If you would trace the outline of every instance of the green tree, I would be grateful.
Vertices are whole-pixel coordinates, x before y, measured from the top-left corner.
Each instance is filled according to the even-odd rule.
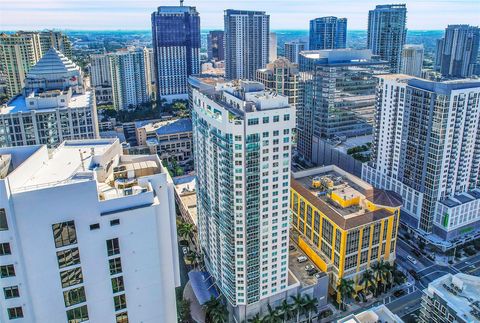
[[[195,226],[193,224],[186,222],[182,222],[177,225],[177,234],[185,240],[189,239],[194,231],[195,230]]]
[[[291,296],[291,298],[293,301],[293,310],[294,314],[296,317],[296,322],[300,322],[300,316],[303,314],[304,310],[304,305],[305,303],[303,297],[299,294],[295,296]]]
[[[360,281],[360,284],[363,285],[365,294],[369,293],[368,292],[368,288],[369,286],[373,286],[375,289],[375,279],[373,274],[371,270],[370,269],[366,269],[368,270],[365,270]]]
[[[190,306],[190,300],[182,299],[179,303],[177,308],[178,314],[179,322],[184,323],[188,323],[192,321],[191,317]]]
[[[304,298],[304,307],[303,305],[304,310],[307,314],[308,318],[307,322],[311,323],[312,321],[312,315],[313,313],[317,314],[318,313],[317,304],[318,306],[318,301],[316,298],[312,298],[308,295],[305,295]]]
[[[349,280],[341,279],[339,284],[338,287],[338,292],[341,298],[341,308],[346,311],[346,305],[345,301],[351,297],[354,293],[355,291],[354,286],[354,282],[353,280]]]
[[[259,314],[257,313],[255,316],[249,319],[248,318],[248,323],[263,323],[263,320],[261,319]]]
[[[283,320],[283,322],[286,322],[292,318],[292,312],[293,306],[286,301],[288,300],[283,300],[281,304],[278,308]]]
[[[281,322],[281,316],[279,312],[275,309],[273,309],[268,303],[267,307],[268,313],[265,317],[262,318],[262,323],[277,323]]]
[[[203,305],[206,315],[205,319],[207,323],[226,323],[228,319],[228,311],[227,311],[225,306],[217,299],[212,296],[209,301],[208,301]]]

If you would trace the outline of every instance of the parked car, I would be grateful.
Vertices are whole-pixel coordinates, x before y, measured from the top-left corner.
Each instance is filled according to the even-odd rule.
[[[411,263],[415,265],[416,264],[417,264],[416,258],[415,260],[412,256],[408,255],[407,258]]]
[[[315,278],[319,279],[320,278],[323,276],[321,273],[316,273],[315,276]]]
[[[416,256],[421,257],[422,255],[422,254],[419,250],[413,249],[412,251]]]
[[[182,251],[185,256],[189,251],[190,250],[186,247],[182,247]]]
[[[305,270],[308,271],[315,268],[314,267],[312,264],[309,264],[305,266]]]
[[[290,251],[292,251],[296,249],[294,245],[290,245],[289,248]]]
[[[411,269],[410,268],[409,272],[413,277],[415,280],[419,280],[419,276],[417,272],[415,270]]]
[[[402,296],[406,294],[406,291],[402,289],[396,291],[392,294],[397,297],[398,297]]]
[[[315,268],[308,270],[307,272],[309,276],[312,276],[318,273],[319,271]]]
[[[297,256],[297,262],[302,263],[308,260],[307,257],[303,256],[299,256],[298,258]]]

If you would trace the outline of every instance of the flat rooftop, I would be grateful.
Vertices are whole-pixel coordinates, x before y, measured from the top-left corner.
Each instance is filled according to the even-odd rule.
[[[183,177],[172,178],[175,185],[175,190],[183,205],[186,209],[193,223],[197,226],[197,207],[196,184],[196,180],[195,176],[181,176]]]
[[[377,322],[400,323],[404,323],[398,316],[394,314],[384,305],[379,306],[375,307],[357,314],[352,314],[338,320],[337,323],[369,323]]]
[[[320,277],[325,277],[326,273],[321,271],[298,246],[291,238],[290,241],[290,245],[296,248],[292,250],[289,250],[289,269],[291,272],[304,288],[305,287],[316,284],[318,279],[313,275],[309,275],[307,271],[305,270],[305,266],[310,265],[317,269]],[[301,256],[305,256],[308,260],[302,263],[297,262],[297,258]]]
[[[428,287],[429,292],[437,295],[447,302],[448,306],[455,310],[458,316],[462,318],[467,322],[476,322],[480,321],[480,277],[460,273],[454,275],[448,274],[437,279],[430,283]]]
[[[192,120],[189,118],[182,118],[180,119],[170,120],[148,123],[141,126],[143,127],[147,133],[154,132],[159,136],[163,135],[167,135],[176,133],[187,132],[192,132],[193,127],[192,126]]]
[[[26,98],[22,95],[18,95],[5,105],[0,108],[0,114],[8,114],[13,113],[26,112],[30,111],[26,104]],[[84,94],[73,94],[68,104],[68,108],[75,108],[88,107],[92,99],[93,92],[86,90]],[[55,109],[55,107],[50,108],[34,109],[38,112],[47,111],[51,111]]]
[[[399,207],[403,204],[400,196],[392,191],[379,190],[357,177],[344,171],[334,165],[323,167],[315,168],[299,172],[293,174],[291,182],[291,186],[300,194],[343,229],[348,229],[352,228],[391,216],[391,213],[386,210],[381,209],[374,211],[370,211],[366,208],[364,200],[368,200],[377,205],[387,207]],[[340,202],[345,203],[345,205],[341,206]]]

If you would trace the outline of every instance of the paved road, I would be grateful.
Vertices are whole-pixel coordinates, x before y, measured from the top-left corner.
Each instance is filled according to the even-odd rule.
[[[398,315],[403,316],[420,308],[421,304],[421,299],[423,292],[417,289],[412,293],[405,295],[386,305],[393,313]]]

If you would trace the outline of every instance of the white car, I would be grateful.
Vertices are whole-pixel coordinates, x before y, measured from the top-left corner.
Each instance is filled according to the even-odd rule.
[[[186,247],[182,247],[182,251],[185,256],[188,252],[190,250]]]
[[[302,263],[308,260],[307,259],[305,256],[300,256],[297,258],[297,262]]]
[[[411,263],[415,265],[416,263],[417,265],[417,260],[412,257],[408,255],[407,258]]]
[[[314,266],[310,264],[305,266],[305,270],[308,271],[314,268]]]

